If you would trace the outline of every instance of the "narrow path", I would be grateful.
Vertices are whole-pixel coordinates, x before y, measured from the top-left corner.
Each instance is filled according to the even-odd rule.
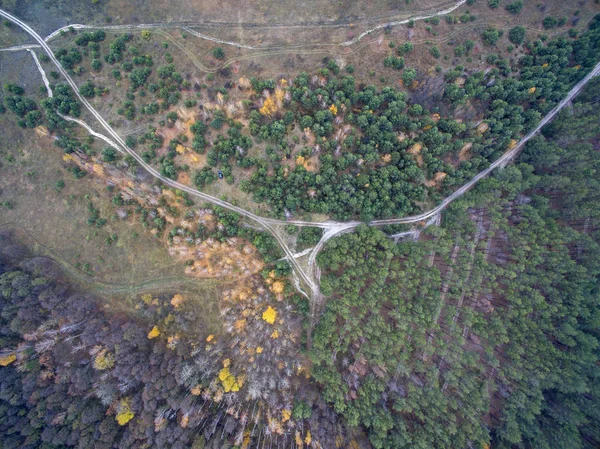
[[[460,0],[441,10],[420,13],[401,20],[392,20],[381,23],[363,32],[355,38],[350,40],[332,44],[317,44],[268,47],[264,46],[253,46],[234,41],[222,40],[193,30],[193,26],[209,26],[213,28],[234,28],[238,27],[252,29],[294,28],[327,27],[333,28],[346,27],[349,23],[314,22],[310,23],[286,24],[281,23],[267,24],[236,22],[211,22],[205,23],[174,22],[168,23],[163,22],[144,24],[131,24],[100,26],[81,24],[71,24],[58,29],[43,39],[47,42],[72,28],[77,30],[84,29],[99,29],[119,31],[153,29],[181,29],[199,38],[220,44],[251,50],[274,50],[326,46],[336,45],[346,47],[354,45],[370,34],[378,30],[407,23],[431,18],[448,14],[465,4],[467,0]],[[398,12],[390,17],[398,17]]]

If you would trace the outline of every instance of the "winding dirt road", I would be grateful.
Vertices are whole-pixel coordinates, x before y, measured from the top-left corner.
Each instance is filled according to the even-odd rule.
[[[336,236],[352,231],[363,222],[358,221],[342,222],[331,221],[319,222],[292,220],[287,221],[261,217],[242,208],[162,176],[156,169],[149,165],[127,145],[119,135],[79,92],[78,86],[64,69],[47,43],[47,39],[43,38],[27,24],[16,17],[0,9],[0,15],[18,25],[32,37],[47,55],[70,86],[78,99],[107,132],[108,136],[96,132],[82,120],[64,117],[65,119],[76,122],[96,137],[100,138],[121,152],[132,156],[144,169],[165,184],[208,202],[232,211],[256,223],[273,235],[278,242],[297,275],[309,289],[314,318],[315,304],[319,303],[321,296],[319,288],[319,276],[316,264],[316,257],[327,241]],[[487,176],[496,168],[505,166],[509,162],[519,153],[527,142],[539,132],[541,128],[553,119],[581,90],[589,80],[600,73],[600,63],[598,63],[591,72],[572,88],[564,99],[540,121],[538,125],[519,141],[517,145],[445,199],[437,207],[418,215],[399,218],[376,220],[369,222],[369,226],[381,226],[397,224],[411,224],[418,223],[439,215],[447,206],[470,190],[478,181]],[[291,224],[301,226],[318,227],[324,230],[323,236],[310,253],[308,260],[308,273],[303,269],[283,238],[283,230],[276,228]],[[20,46],[19,50],[27,50],[31,53],[47,87],[49,87],[46,75],[30,45]],[[466,1],[462,0],[450,8],[433,15],[443,15],[459,7]],[[301,286],[297,283],[299,290],[307,296]],[[375,28],[371,31],[388,26],[384,24]],[[88,27],[78,24],[79,28]],[[393,24],[406,23],[402,21]],[[420,19],[433,16],[429,15]]]

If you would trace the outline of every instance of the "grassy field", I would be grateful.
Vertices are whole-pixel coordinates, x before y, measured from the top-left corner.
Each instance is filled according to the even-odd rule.
[[[33,255],[48,257],[57,264],[70,279],[87,291],[95,293],[105,301],[105,306],[128,313],[133,312],[141,294],[148,293],[161,297],[170,297],[176,292],[185,295],[189,306],[201,311],[198,315],[204,318],[197,328],[201,333],[219,334],[221,330],[219,308],[220,291],[227,284],[209,279],[195,279],[184,274],[184,265],[170,257],[162,241],[143,229],[142,225],[112,217],[115,208],[110,201],[110,194],[104,186],[90,176],[77,180],[65,170],[61,157],[62,151],[54,146],[48,137],[38,137],[29,130],[21,130],[15,126],[10,115],[0,115],[0,127],[5,131],[0,138],[0,203],[9,202],[13,208],[0,207],[0,230],[10,232],[15,240],[27,246]],[[90,199],[108,221],[107,225],[99,229],[85,224],[88,216],[87,205]],[[117,242],[107,246],[106,237],[115,233],[118,237]],[[57,181],[64,181],[65,187],[60,190],[56,188]]]
[[[63,151],[55,146],[51,137],[37,135],[34,131],[19,128],[16,124],[16,116],[9,112],[0,115],[0,126],[3,131],[0,137],[0,202],[10,202],[14,208],[0,208],[0,224],[11,227],[51,253],[66,264],[81,270],[93,273],[95,280],[107,283],[136,285],[153,278],[183,275],[183,266],[174,263],[159,240],[144,231],[140,225],[114,217],[115,209],[110,200],[112,195],[101,182],[89,176],[78,180],[65,170],[66,165],[62,158]],[[42,83],[28,53],[10,54],[10,67],[6,53],[0,56],[2,81],[6,83],[17,82],[25,88],[26,95],[40,101],[43,97],[38,90]],[[100,216],[108,220],[107,225],[101,228],[90,227],[86,223],[89,214],[87,208],[90,200],[100,212]],[[106,237],[112,234],[118,235],[117,243],[106,245]],[[64,188],[56,187],[59,181],[64,182]],[[91,265],[89,271],[82,268],[87,264]]]

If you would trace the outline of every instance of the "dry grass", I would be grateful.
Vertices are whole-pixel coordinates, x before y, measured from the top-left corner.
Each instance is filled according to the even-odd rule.
[[[110,202],[111,195],[104,187],[103,183],[89,175],[77,181],[64,169],[66,165],[61,158],[62,151],[52,144],[51,138],[38,136],[34,133],[16,128],[12,114],[0,115],[0,126],[4,131],[0,139],[2,151],[2,164],[0,180],[1,201],[12,201],[15,205],[13,210],[1,209],[1,222],[20,231],[21,236],[28,236],[33,245],[48,252],[63,263],[81,272],[84,265],[90,263],[96,281],[119,285],[135,285],[149,279],[160,277],[179,276],[183,274],[183,266],[173,261],[157,239],[144,232],[140,225],[111,218],[115,208]],[[100,209],[100,215],[108,219],[108,223],[101,229],[86,225],[88,197],[92,200],[96,208]],[[110,246],[105,244],[106,237],[112,234],[118,235],[118,241]],[[55,191],[55,183],[62,179],[67,186],[60,192]]]

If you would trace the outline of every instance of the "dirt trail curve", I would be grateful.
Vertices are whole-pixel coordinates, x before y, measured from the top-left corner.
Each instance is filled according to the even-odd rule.
[[[285,221],[260,217],[244,209],[162,176],[158,171],[146,163],[143,159],[127,146],[125,142],[85,98],[80,95],[77,85],[56,58],[52,50],[41,36],[27,24],[16,17],[0,9],[0,15],[18,25],[32,37],[45,52],[72,89],[79,100],[104,128],[110,137],[100,137],[121,151],[130,155],[151,174],[165,184],[186,192],[193,196],[237,213],[257,223],[275,237],[296,272],[310,290],[310,294],[313,304],[313,318],[315,309],[314,305],[319,302],[320,296],[318,274],[315,261],[317,255],[328,240],[343,233],[350,232],[363,222],[358,221],[344,222],[315,222],[296,220]],[[417,223],[437,215],[451,203],[472,188],[478,181],[491,173],[495,168],[503,166],[516,156],[528,140],[538,133],[541,128],[555,117],[562,108],[576,96],[589,80],[600,73],[600,62],[588,75],[572,88],[568,95],[531,131],[519,141],[517,145],[455,192],[434,209],[415,216],[394,219],[374,220],[368,225],[377,226]],[[309,256],[309,273],[302,269],[276,226],[294,224],[298,226],[310,226],[323,228],[325,231],[322,237]],[[91,131],[91,127],[78,120],[80,125]],[[36,64],[44,76],[43,70],[36,59]],[[460,1],[454,7],[460,6],[465,1]],[[446,14],[448,9],[437,14]],[[93,134],[97,136],[102,136],[98,133]]]
[[[192,29],[195,26],[209,26],[213,28],[233,28],[237,27],[252,28],[296,28],[325,27],[334,27],[347,26],[347,23],[315,22],[301,23],[289,25],[280,23],[268,24],[263,24],[231,22],[205,22],[201,23],[179,22],[171,22],[167,23],[129,24],[106,26],[95,26],[83,24],[71,24],[58,29],[50,34],[43,40],[47,42],[70,29],[99,29],[121,31],[151,29],[170,29],[179,28],[197,37],[217,43],[252,50],[279,50],[283,48],[298,48],[319,46],[319,44],[301,45],[294,45],[282,47],[254,46],[248,45],[238,42],[223,40],[201,33]],[[451,2],[446,8],[440,5],[443,9],[422,12],[404,19],[387,21],[368,29],[353,39],[335,44],[341,46],[349,46],[354,45],[373,32],[384,28],[408,23],[412,21],[418,21],[448,14],[465,4],[466,0]],[[381,21],[383,17],[378,18],[371,18],[375,21]],[[398,16],[398,14],[393,14],[392,16]]]

